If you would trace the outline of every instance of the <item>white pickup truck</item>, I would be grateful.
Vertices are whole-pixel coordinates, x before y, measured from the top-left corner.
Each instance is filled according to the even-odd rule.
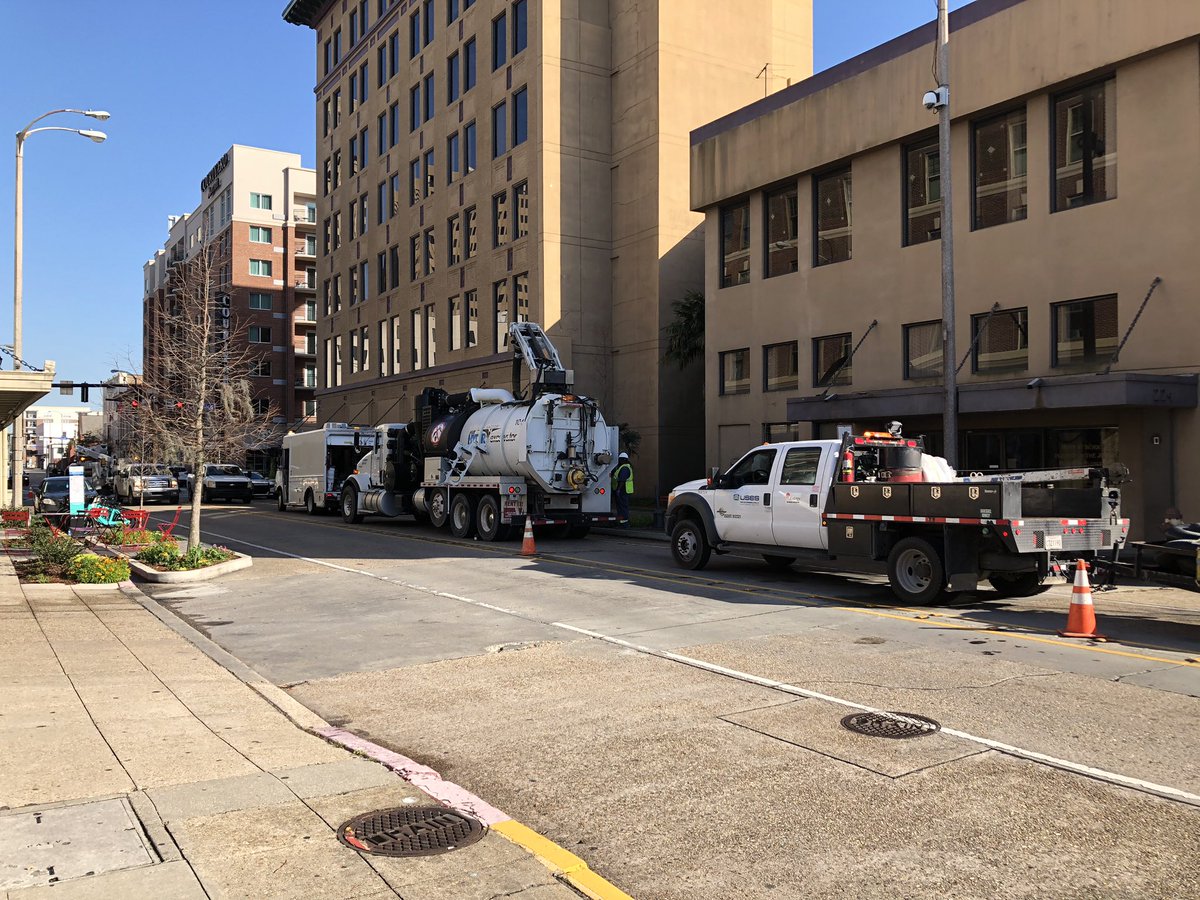
[[[1120,496],[1104,469],[1088,468],[995,475],[954,476],[924,453],[921,441],[876,431],[841,439],[767,444],[752,449],[725,473],[680,485],[671,494],[665,523],[676,563],[687,569],[705,567],[712,553],[757,552],[773,567],[786,568],[798,559],[821,560],[856,557],[883,563],[893,592],[903,603],[925,605],[937,602],[947,593],[975,590],[982,579],[1007,597],[1037,593],[1054,557],[1080,558],[1120,545],[1128,536],[1129,521],[1120,517]]]

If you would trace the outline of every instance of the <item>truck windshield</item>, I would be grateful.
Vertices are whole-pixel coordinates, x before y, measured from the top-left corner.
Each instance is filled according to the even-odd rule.
[[[208,467],[207,471],[209,475],[218,476],[240,476],[244,474],[238,465],[214,465]]]

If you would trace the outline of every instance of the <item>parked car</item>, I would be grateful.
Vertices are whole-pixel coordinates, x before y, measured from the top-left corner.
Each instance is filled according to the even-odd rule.
[[[275,488],[275,482],[260,472],[254,471],[250,471],[246,473],[251,481],[254,496],[260,496],[269,497],[273,495]]]
[[[201,500],[207,502],[218,499],[239,500],[244,503],[250,503],[254,495],[254,491],[251,480],[240,466],[229,464],[205,464],[200,482]],[[188,482],[189,492],[193,493],[196,489],[196,475],[191,475]]]
[[[180,494],[178,481],[164,464],[130,464],[118,470],[113,483],[113,491],[119,503],[145,502],[155,500],[175,503],[179,502]]]
[[[69,511],[69,476],[52,476],[44,479],[34,492],[33,497],[35,511],[49,514],[64,513]],[[84,501],[85,505],[94,500],[97,494],[95,483],[88,478],[85,482],[85,494]]]

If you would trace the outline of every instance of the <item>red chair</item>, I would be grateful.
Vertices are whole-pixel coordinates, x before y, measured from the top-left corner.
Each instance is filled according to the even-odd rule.
[[[169,523],[163,523],[158,525],[158,529],[163,538],[171,538],[174,529],[179,522],[182,506],[176,508],[174,519]]]
[[[6,527],[28,527],[30,520],[30,512],[27,510],[17,510],[15,511],[5,511],[0,514],[0,522]]]
[[[144,509],[137,509],[133,510],[122,510],[122,515],[127,526],[140,530],[144,530],[148,522],[149,516],[149,511]]]

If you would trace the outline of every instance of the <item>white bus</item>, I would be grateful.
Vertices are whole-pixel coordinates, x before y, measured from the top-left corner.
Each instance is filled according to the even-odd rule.
[[[371,427],[328,422],[319,430],[287,434],[283,439],[281,462],[276,475],[276,495],[279,510],[302,507],[310,514],[321,512],[337,513],[339,506],[339,497],[344,480],[352,474],[359,459],[374,447],[375,433]]]

